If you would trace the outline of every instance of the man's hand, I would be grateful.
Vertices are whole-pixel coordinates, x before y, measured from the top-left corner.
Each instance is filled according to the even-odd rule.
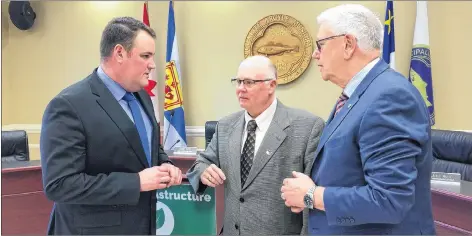
[[[201,182],[206,185],[211,187],[215,187],[223,183],[226,178],[222,170],[215,165],[216,164],[212,164],[208,167],[207,167],[200,177]]]
[[[175,185],[180,185],[182,181],[182,175],[181,170],[173,165],[168,163],[165,163],[159,166],[159,167],[161,171],[166,171],[168,172],[170,177],[170,181],[167,186],[168,187]]]
[[[299,213],[303,211],[305,209],[303,208],[295,207],[291,207],[291,211],[294,213]]]
[[[147,168],[138,173],[139,174],[140,182],[140,191],[142,192],[166,188],[168,183],[171,181],[171,178],[168,171],[163,171],[161,167],[159,166],[153,166],[155,167]]]
[[[292,171],[293,178],[288,178],[284,179],[282,188],[281,189],[281,198],[285,201],[285,205],[291,208],[292,212],[298,212],[302,211],[305,207],[304,200],[303,200],[305,195],[308,191],[314,184],[313,180],[308,176],[302,173]]]

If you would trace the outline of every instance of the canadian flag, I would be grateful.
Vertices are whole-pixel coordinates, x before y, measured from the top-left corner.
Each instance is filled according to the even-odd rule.
[[[158,123],[160,119],[157,92],[157,79],[155,69],[151,71],[148,82],[148,86],[145,87],[145,89],[151,98],[153,105],[155,116]],[[148,4],[147,0],[144,4],[143,9],[143,23],[149,26],[150,26],[148,10]]]

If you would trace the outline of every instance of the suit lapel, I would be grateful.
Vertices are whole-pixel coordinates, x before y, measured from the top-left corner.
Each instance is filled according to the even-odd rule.
[[[143,148],[141,144],[139,135],[132,121],[131,121],[126,113],[97,75],[95,70],[92,76],[90,81],[92,93],[98,96],[97,102],[108,115],[111,119],[117,126],[125,137],[136,154],[138,158],[144,167],[148,167],[147,160]]]
[[[235,183],[238,188],[236,191],[238,194],[241,190],[241,175],[240,171],[241,149],[241,145],[244,126],[245,122],[244,117],[244,113],[240,113],[242,114],[230,127],[234,127],[230,132],[228,136],[229,153],[230,163],[231,167],[227,169],[233,172],[228,175],[231,179],[229,180]]]
[[[257,152],[255,155],[254,161],[244,186],[242,186],[242,190],[248,187],[255,178],[264,167],[268,161],[272,158],[274,154],[285,139],[287,135],[283,130],[289,126],[289,120],[286,111],[280,101],[278,101],[277,108],[271,123]]]
[[[337,128],[352,108],[357,103],[358,99],[358,98],[352,96],[352,97],[347,100],[345,104],[336,116],[330,120],[323,132],[320,142],[315,153],[315,162],[317,157],[319,152],[324,145],[331,136],[332,134]]]
[[[156,125],[157,125],[157,120],[155,116],[154,109],[151,102],[150,104],[146,99],[143,98],[146,96],[148,96],[144,90],[141,90],[141,91],[134,93],[142,105],[148,117],[150,118],[152,125],[153,130],[154,130]]]
[[[327,121],[326,120],[326,125],[327,125],[332,121],[335,111],[335,107],[334,107],[331,112]]]
[[[334,108],[327,123],[327,125],[323,131],[319,144],[315,153],[314,162],[315,162],[320,152],[333,133],[338,127],[350,111],[354,107],[361,97],[362,95],[375,78],[376,78],[388,68],[388,66],[383,60],[379,60],[379,61],[366,76],[355,90],[351,97],[345,102],[345,104],[339,112],[334,118],[332,117],[334,113]]]

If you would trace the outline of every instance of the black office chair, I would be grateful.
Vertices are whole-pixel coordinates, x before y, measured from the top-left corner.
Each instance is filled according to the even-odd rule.
[[[212,138],[216,128],[218,121],[207,121],[205,124],[205,149],[208,146],[211,141]]]
[[[442,130],[433,129],[431,133],[433,152],[433,172],[457,173],[461,173],[461,179],[467,181],[472,181],[472,133],[464,132],[460,131]]]
[[[1,162],[20,161],[30,161],[29,155],[28,138],[26,131],[22,130],[15,130],[13,131],[2,131],[1,138],[1,145],[2,143],[1,152]]]

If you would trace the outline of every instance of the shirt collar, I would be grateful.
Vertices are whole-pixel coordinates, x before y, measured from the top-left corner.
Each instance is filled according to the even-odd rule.
[[[247,129],[247,125],[249,121],[254,119],[256,121],[257,127],[260,131],[265,132],[268,128],[275,113],[277,105],[277,99],[275,98],[271,105],[264,111],[258,116],[255,119],[250,116],[246,110],[245,115],[245,130]]]
[[[97,70],[97,74],[100,79],[102,80],[105,85],[110,91],[114,97],[117,101],[120,101],[126,93],[126,91],[123,87],[113,80],[105,73],[101,67],[100,65]]]
[[[351,97],[355,90],[359,85],[368,73],[377,63],[380,59],[381,58],[377,58],[375,59],[369,63],[351,79],[346,86],[343,91],[346,96]]]

